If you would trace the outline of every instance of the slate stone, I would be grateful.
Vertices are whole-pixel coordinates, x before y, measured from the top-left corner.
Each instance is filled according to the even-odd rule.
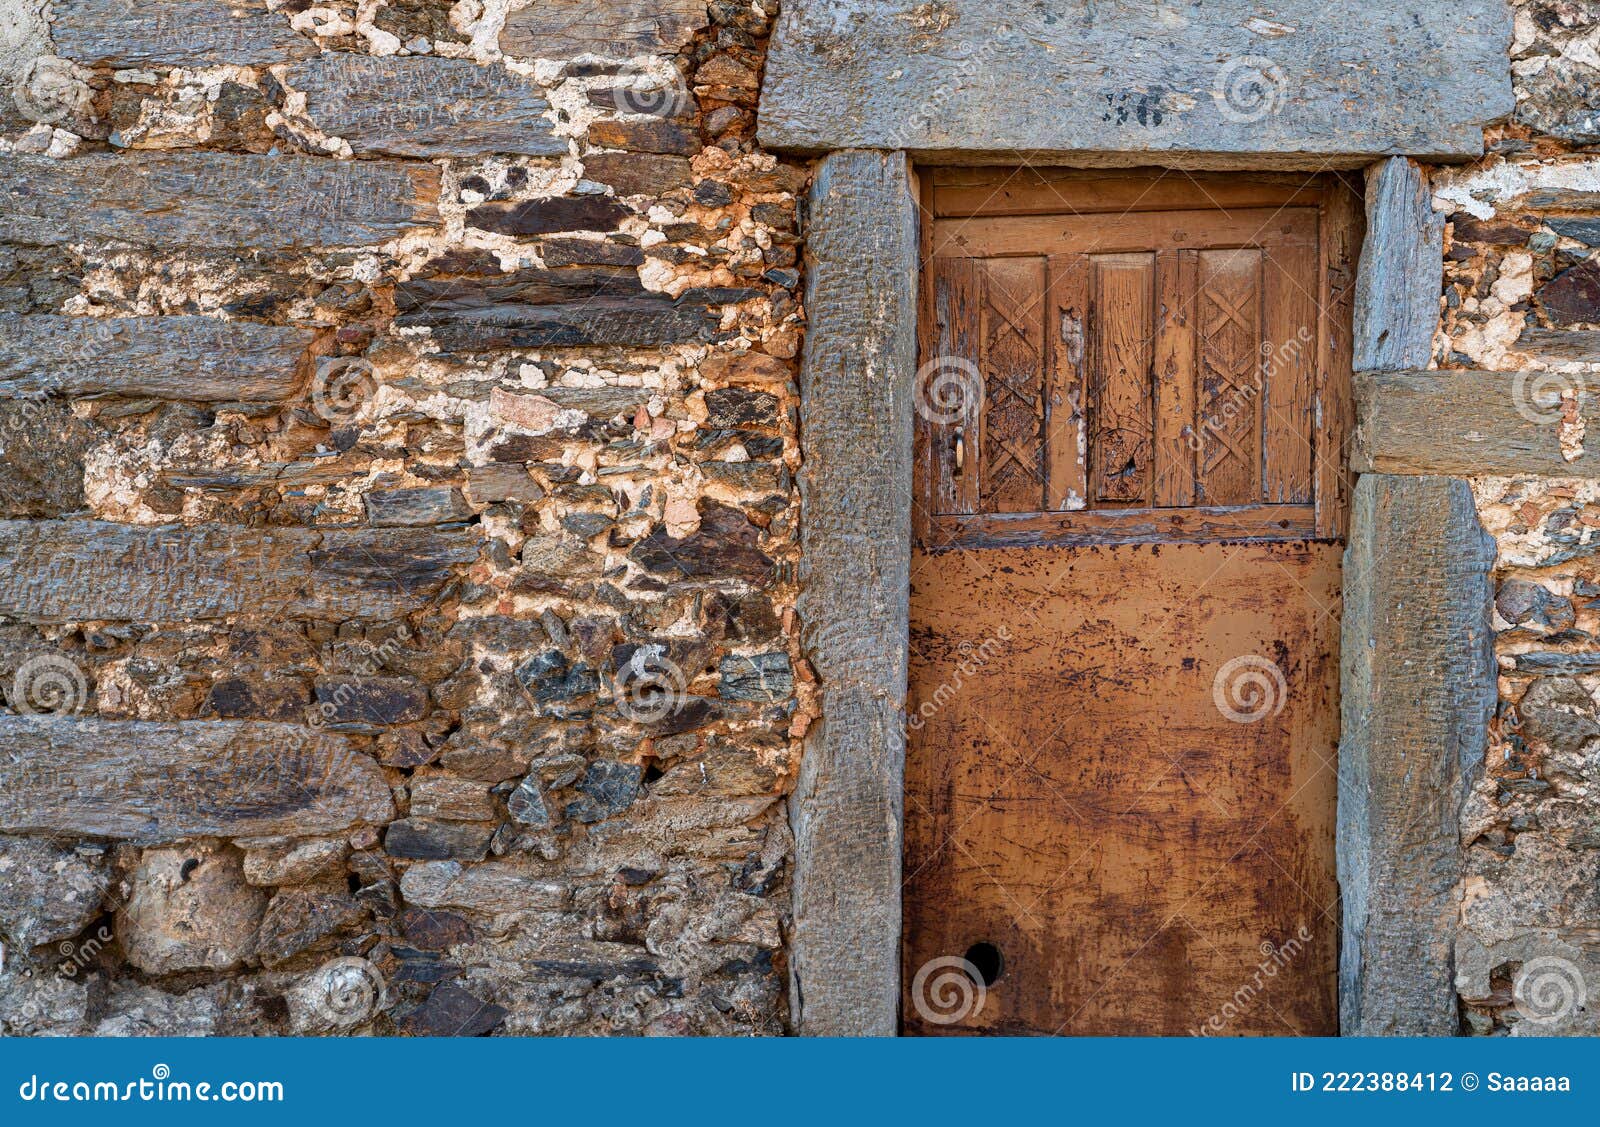
[[[258,935],[257,950],[264,966],[272,967],[340,932],[358,925],[369,915],[367,909],[352,897],[302,888],[289,888],[278,891],[270,901],[262,918]]]
[[[518,681],[539,705],[566,703],[594,694],[599,688],[598,677],[588,665],[581,663],[574,666],[560,650],[546,650],[531,657],[516,668],[515,675]]]
[[[418,818],[405,818],[393,822],[384,833],[384,850],[392,856],[406,859],[475,861],[482,860],[487,854],[489,843],[494,831],[494,826],[467,822],[455,822]]]
[[[484,1001],[452,982],[444,982],[435,987],[425,1002],[398,1020],[398,1024],[404,1032],[414,1036],[465,1037],[485,1035],[497,1028],[509,1012],[497,1005]]]
[[[1560,235],[1577,240],[1590,247],[1600,246],[1600,219],[1591,219],[1564,217],[1546,217],[1543,222]]]
[[[112,880],[103,852],[83,852],[51,839],[0,836],[0,939],[21,950],[74,937],[99,914],[101,901]]]
[[[1560,325],[1600,322],[1600,263],[1584,262],[1559,274],[1536,292],[1536,299],[1554,323]]]
[[[89,66],[104,65],[122,69],[220,66],[268,66],[317,53],[315,41],[291,29],[287,13],[272,12],[259,0],[53,0],[51,34],[58,55]]]
[[[728,387],[706,392],[707,425],[720,428],[777,430],[780,422],[778,397],[766,392],[740,387]]]
[[[311,700],[311,692],[300,679],[257,674],[228,678],[215,682],[207,692],[202,714],[228,720],[242,720],[251,719],[296,722],[304,719]]]
[[[699,507],[701,523],[695,532],[681,539],[671,536],[665,526],[659,526],[632,549],[629,557],[651,572],[674,579],[739,578],[759,586],[766,586],[773,579],[773,561],[759,550],[757,530],[740,511],[712,502],[702,502]]]
[[[293,725],[247,721],[126,721],[33,716],[0,716],[0,832],[63,834],[157,842],[197,836],[245,837],[281,834],[314,835],[341,831],[358,824],[384,824],[393,817],[393,801],[382,773],[368,757],[353,752],[342,738]]]
[[[428,694],[427,687],[410,677],[336,675],[316,678],[315,693],[318,713],[329,730],[374,732],[388,726],[414,722],[426,715]]]
[[[642,196],[660,197],[675,188],[688,186],[691,179],[690,161],[685,157],[647,153],[613,152],[587,154],[583,159],[585,176],[591,180],[611,186],[619,197]]]
[[[648,347],[679,343],[699,343],[711,340],[719,330],[719,320],[706,306],[645,293],[636,297],[599,297],[584,301],[549,305],[502,304],[462,313],[428,310],[400,315],[395,322],[400,327],[428,327],[433,341],[443,352],[453,353],[593,345]]]
[[[625,811],[639,797],[643,771],[641,765],[601,759],[591,763],[576,788],[582,796],[566,807],[566,815],[576,821],[586,823],[598,822]]]
[[[580,230],[597,231],[615,230],[621,220],[632,214],[631,210],[613,198],[601,196],[547,198],[510,202],[491,202],[472,208],[467,215],[468,226],[496,233],[521,236]]]
[[[56,518],[85,508],[83,456],[102,434],[96,424],[77,418],[61,400],[31,398],[19,400],[0,400],[0,518]]]
[[[706,0],[613,0],[602,7],[587,0],[545,0],[512,12],[506,17],[499,48],[510,56],[568,60],[585,54],[623,60],[646,54],[671,55],[687,43],[695,31],[707,24]]]
[[[730,654],[722,659],[719,666],[719,695],[725,698],[766,703],[784,701],[793,695],[794,687],[793,674],[788,655],[781,651],[747,656]]]
[[[556,135],[541,88],[530,78],[515,74],[498,63],[483,67],[467,59],[432,57],[377,57],[340,51],[293,65],[286,74],[289,87],[306,95],[307,115],[327,134],[344,138],[356,153],[419,158],[480,156],[499,153],[532,156],[565,156],[569,143]]]
[[[407,941],[415,947],[431,951],[441,951],[451,947],[472,942],[474,937],[471,926],[465,918],[455,913],[444,911],[431,911],[407,907],[400,915],[401,930]]]
[[[460,491],[452,487],[420,487],[412,488],[375,490],[364,495],[368,524],[377,527],[413,527],[453,523],[467,520],[472,514]]]
[[[547,266],[552,268],[579,265],[639,266],[644,262],[644,252],[637,247],[610,241],[578,238],[558,238],[544,240],[540,245],[540,252]]]
[[[529,773],[507,798],[507,808],[513,820],[521,824],[540,829],[549,827],[554,821],[550,806],[537,773]]]
[[[1512,14],[1503,0],[1461,0],[1447,5],[1369,0],[1333,5],[1310,0],[1281,0],[1268,10],[1237,2],[1166,6],[1101,4],[1020,6],[983,0],[944,0],[932,7],[915,0],[798,0],[782,5],[762,81],[758,136],[765,148],[815,152],[875,149],[926,155],[996,152],[1130,158],[1126,154],[1277,154],[1311,168],[1335,159],[1349,167],[1395,153],[1470,160],[1483,156],[1483,126],[1516,110],[1507,56]],[[739,81],[733,73],[714,75],[717,82]]]
[[[89,620],[160,622],[202,620],[270,611],[273,615],[327,619],[389,618],[424,605],[449,579],[452,569],[477,559],[478,537],[474,530],[394,529],[320,531],[296,528],[137,526],[101,521],[0,521],[0,612],[28,622],[73,622]]]
[[[643,118],[624,120],[597,120],[590,125],[587,134],[589,144],[596,147],[622,149],[634,152],[672,154],[690,157],[700,150],[699,138],[690,130],[674,122],[659,118]]]
[[[0,227],[11,240],[42,245],[102,242],[192,249],[338,247],[372,246],[438,222],[439,169],[423,162],[335,161],[319,158],[195,152],[94,154],[65,159],[9,154],[0,188]]]
[[[1496,597],[1496,608],[1504,619],[1514,625],[1533,625],[1557,631],[1571,628],[1575,622],[1575,614],[1570,600],[1556,594],[1541,584],[1509,577],[1501,582]]]
[[[0,396],[16,397],[49,395],[70,398],[105,395],[200,402],[283,402],[298,389],[297,365],[316,335],[309,330],[189,316],[96,318],[0,313]]]
[[[1532,684],[1518,703],[1517,710],[1522,722],[1521,734],[1527,740],[1566,754],[1579,753],[1588,741],[1600,735],[1600,714],[1593,700],[1577,681],[1566,677],[1541,677]]]

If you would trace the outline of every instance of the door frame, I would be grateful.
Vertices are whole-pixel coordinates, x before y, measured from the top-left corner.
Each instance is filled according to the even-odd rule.
[[[1481,528],[1465,473],[1494,473],[1558,441],[1538,420],[1508,423],[1489,444],[1482,441],[1483,402],[1462,403],[1441,386],[1462,373],[1427,373],[1441,294],[1443,220],[1432,209],[1425,170],[1395,156],[1366,168],[1366,235],[1357,272],[1353,338],[1357,427],[1349,449],[1353,488],[1344,571],[1337,860],[1342,906],[1339,990],[1342,1035],[1456,1035],[1459,1031],[1454,959],[1461,805],[1482,767],[1497,688],[1491,629],[1493,542]],[[912,160],[905,151],[830,151],[816,166],[808,213],[805,341],[801,372],[802,510],[799,611],[803,645],[819,679],[821,715],[810,727],[789,810],[796,845],[789,991],[793,1026],[801,1035],[896,1035],[901,995],[901,872],[913,471],[913,409],[918,358],[920,195]],[[1377,424],[1416,408],[1419,396],[1432,412],[1419,432]],[[1507,413],[1514,415],[1510,378],[1503,377]]]

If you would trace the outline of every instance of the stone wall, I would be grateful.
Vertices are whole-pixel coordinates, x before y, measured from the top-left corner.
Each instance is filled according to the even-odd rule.
[[[794,619],[799,204],[808,169],[757,150],[753,118],[773,0],[627,2],[201,0],[2,0],[0,11],[0,693],[0,1033],[775,1033],[785,1030],[789,839],[783,803],[813,704]]]
[[[1457,975],[1468,1032],[1600,1033],[1600,642],[1600,481],[1573,479],[1480,478],[1473,483],[1482,521],[1498,542],[1496,615],[1501,697],[1484,778],[1467,803],[1462,828],[1467,870],[1462,890]],[[1600,367],[1600,6],[1574,0],[1526,0],[1518,6],[1512,65],[1518,105],[1513,121],[1489,136],[1489,154],[1481,164],[1434,174],[1435,206],[1448,213],[1443,317],[1436,343],[1436,366],[1515,372],[1517,409],[1557,430],[1565,456],[1575,460],[1600,439],[1585,433],[1561,398],[1563,374]],[[1560,1009],[1567,1015],[1553,1024],[1523,1019]]]
[[[782,1033],[791,849],[784,806],[815,700],[795,621],[799,208],[808,170],[754,145],[754,110],[775,0],[459,0],[144,0],[0,0],[0,806],[0,1033]],[[1457,973],[1469,1033],[1529,1032],[1515,983],[1574,966],[1592,1000],[1600,978],[1600,483],[1579,479],[1475,481],[1481,519],[1496,537],[1501,698],[1486,775],[1467,803]],[[1437,367],[1519,372],[1519,402],[1577,453],[1595,443],[1562,406],[1560,375],[1600,367],[1600,8],[1577,0],[1520,0],[1512,61],[1519,107],[1478,165],[1432,171],[1436,203],[1449,217]],[[1569,1032],[1600,1032],[1594,1002],[1561,1020]]]

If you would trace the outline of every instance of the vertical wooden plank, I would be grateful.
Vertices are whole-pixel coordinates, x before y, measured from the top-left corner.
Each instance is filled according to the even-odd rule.
[[[1263,248],[1262,279],[1263,336],[1260,347],[1264,382],[1262,401],[1262,453],[1263,499],[1266,503],[1311,503],[1313,494],[1312,480],[1315,434],[1314,403],[1319,329],[1317,223],[1315,214],[1308,211],[1293,215],[1288,236],[1268,243]]]
[[[933,310],[933,353],[925,359],[919,373],[916,406],[927,434],[933,481],[933,505],[935,514],[970,514],[978,511],[979,469],[974,453],[979,440],[984,397],[984,382],[980,365],[984,281],[979,260],[959,258],[938,258],[932,262]]]
[[[1094,259],[1093,331],[1096,358],[1090,375],[1092,491],[1096,501],[1112,505],[1149,505],[1151,496],[1150,473],[1153,422],[1150,372],[1153,329],[1154,254],[1147,253],[1097,255]]]
[[[1043,447],[1043,402],[1045,262],[1044,257],[983,259],[984,291],[981,322],[984,393],[980,474],[980,507],[984,512],[1036,512],[1043,506],[1045,479]]]
[[[1345,565],[1341,693],[1343,732],[1339,757],[1338,862],[1343,919],[1340,969],[1341,1033],[1345,1035],[1453,1036],[1459,1032],[1458,1003],[1451,967],[1461,869],[1460,810],[1484,762],[1490,716],[1497,696],[1491,612],[1494,541],[1480,526],[1468,483],[1448,477],[1361,475],[1355,488]]]
[[[937,355],[932,247],[934,192],[933,177],[917,177],[918,256],[919,268],[917,290],[917,354],[919,367],[913,390],[913,410],[918,412],[913,427],[912,537],[914,546],[929,545],[934,523],[933,515],[937,507],[937,464],[931,429],[917,406],[923,393],[921,388],[929,361]]]
[[[1046,313],[1046,329],[1049,346],[1048,381],[1046,398],[1045,453],[1047,465],[1046,511],[1072,511],[1088,506],[1088,443],[1085,375],[1087,370],[1090,259],[1082,254],[1051,255],[1048,264],[1050,295]]]
[[[1196,254],[1192,249],[1157,255],[1157,319],[1154,368],[1155,398],[1153,506],[1158,507],[1181,507],[1195,504],[1196,408],[1195,335],[1193,321],[1197,271]]]
[[[1197,471],[1197,503],[1205,505],[1255,504],[1261,501],[1260,470],[1260,303],[1261,252],[1255,249],[1205,250],[1198,253],[1198,297],[1196,302],[1199,332],[1200,382],[1198,397],[1201,429]]]
[[[1316,498],[1315,503],[1317,535],[1335,540],[1344,534],[1354,477],[1349,468],[1347,445],[1353,426],[1353,315],[1358,265],[1366,220],[1358,193],[1342,175],[1332,179],[1320,216],[1321,284],[1318,380],[1316,412],[1318,424],[1315,457]]]
[[[791,948],[792,1019],[801,1035],[894,1035],[898,1028],[903,798],[911,533],[910,520],[916,344],[917,213],[910,164],[904,152],[835,151],[818,164],[811,192],[806,307],[812,319],[801,366],[801,422],[808,453],[799,475],[802,509],[799,616],[804,624],[802,643],[819,679],[819,716],[808,732],[789,812],[794,838],[793,934]]]

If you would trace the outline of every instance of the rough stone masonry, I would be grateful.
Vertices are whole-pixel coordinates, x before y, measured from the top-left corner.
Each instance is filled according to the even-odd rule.
[[[789,838],[783,804],[812,705],[793,612],[800,200],[809,172],[758,150],[751,139],[772,0],[482,0],[314,4],[304,0],[8,0],[0,6],[0,515],[0,1032],[16,1034],[493,1033],[783,1033]]]
[[[492,1033],[781,1033],[787,1029],[788,793],[815,702],[794,613],[801,207],[809,170],[754,145],[755,105],[777,0],[360,0],[0,0],[0,810],[0,1032],[13,1034]],[[1512,981],[1529,959],[1556,953],[1600,974],[1600,484],[1579,479],[1477,480],[1479,515],[1496,538],[1501,696],[1487,771],[1468,802],[1456,961],[1465,1034],[1524,1032]],[[1430,170],[1435,205],[1448,219],[1436,367],[1568,373],[1600,367],[1600,5],[1582,0],[1520,0],[1510,57],[1518,105],[1474,166]],[[1594,998],[1564,1029],[1600,1033]]]

